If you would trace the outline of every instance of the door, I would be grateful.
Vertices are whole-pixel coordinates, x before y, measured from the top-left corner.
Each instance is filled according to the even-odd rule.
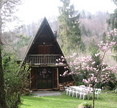
[[[57,73],[56,68],[46,68],[48,67],[44,68],[40,67],[38,68],[34,68],[32,72],[31,73],[31,78],[32,76],[31,81],[31,89],[48,89],[57,88],[57,75],[58,77]]]
[[[37,77],[38,75],[37,80],[37,88],[40,89],[46,89],[53,88],[52,84],[53,82],[52,83],[53,79],[53,75],[52,71],[48,68],[39,68],[38,70]]]

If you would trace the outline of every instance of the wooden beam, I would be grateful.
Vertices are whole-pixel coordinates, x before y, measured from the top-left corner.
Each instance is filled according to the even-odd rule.
[[[59,54],[31,54],[28,56],[60,56],[61,57],[63,55]]]
[[[30,64],[31,67],[65,67],[67,65],[65,64],[61,65],[49,64],[35,64],[37,65],[33,64]]]

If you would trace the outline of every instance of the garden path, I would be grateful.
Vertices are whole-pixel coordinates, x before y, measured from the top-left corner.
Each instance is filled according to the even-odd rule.
[[[34,96],[40,97],[45,96],[56,96],[61,95],[61,92],[59,91],[33,91],[31,94]]]

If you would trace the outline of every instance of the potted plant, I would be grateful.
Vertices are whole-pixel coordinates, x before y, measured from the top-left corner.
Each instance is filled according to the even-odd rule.
[[[92,108],[92,105],[90,103],[84,102],[86,103],[82,103],[77,107],[80,108]]]

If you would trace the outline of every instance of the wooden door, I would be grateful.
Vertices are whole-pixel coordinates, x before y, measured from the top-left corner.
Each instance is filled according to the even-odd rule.
[[[41,67],[33,69],[31,76],[32,77],[31,80],[32,80],[31,83],[31,89],[48,89],[57,88],[57,73],[56,68],[42,68]]]
[[[38,73],[37,84],[37,88],[40,89],[45,89],[52,88],[52,72],[50,71],[46,68],[41,68],[39,69],[37,75]]]

